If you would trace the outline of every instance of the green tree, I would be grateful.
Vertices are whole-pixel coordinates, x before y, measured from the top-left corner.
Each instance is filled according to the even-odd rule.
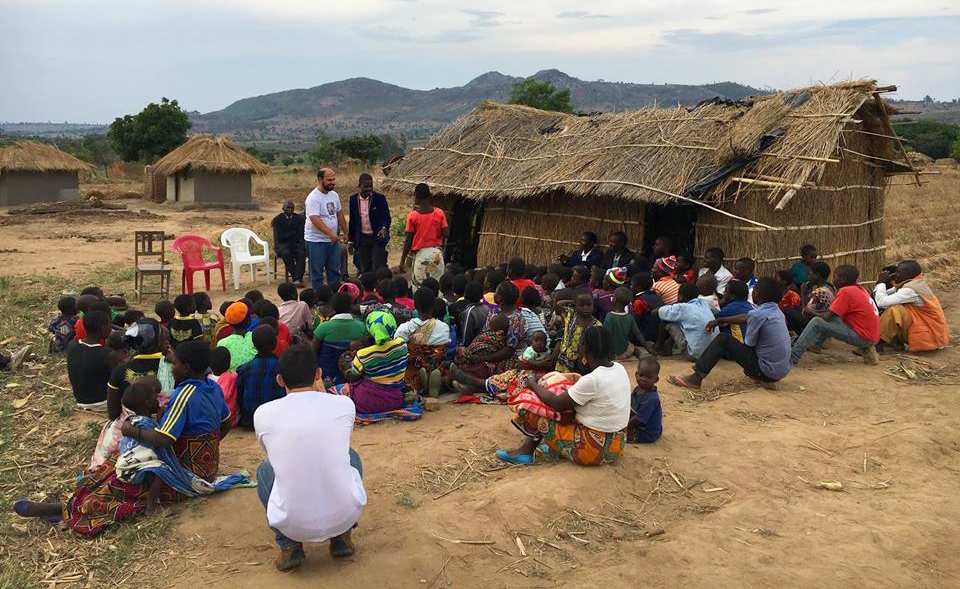
[[[308,161],[314,166],[329,165],[334,165],[342,161],[343,155],[334,145],[330,137],[323,133],[319,133],[316,145],[308,152],[307,157]]]
[[[95,165],[105,169],[116,160],[118,156],[112,147],[111,142],[105,135],[88,135],[83,138],[82,143],[86,156],[86,160]]]
[[[960,160],[960,136],[955,141],[952,147],[952,152],[951,157]]]
[[[114,149],[124,161],[137,161],[152,162],[185,142],[187,138],[187,132],[191,126],[187,113],[181,109],[176,99],[171,101],[164,97],[160,104],[151,103],[136,115],[128,115],[116,119],[110,126],[107,134],[110,139]]]
[[[348,157],[354,158],[368,164],[374,163],[378,159],[384,141],[378,136],[374,135],[359,135],[338,139],[332,143],[333,147]]]
[[[559,91],[548,81],[540,81],[530,78],[513,84],[509,103],[524,105],[544,110],[572,113],[573,109],[571,102],[571,91],[567,89]]]
[[[904,141],[907,147],[936,159],[949,157],[954,144],[960,136],[960,126],[936,122],[929,120],[906,120],[894,122],[894,128],[897,133]]]

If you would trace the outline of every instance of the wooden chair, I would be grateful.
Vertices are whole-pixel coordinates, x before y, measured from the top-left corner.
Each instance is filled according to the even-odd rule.
[[[162,299],[168,299],[172,267],[165,259],[166,251],[165,247],[166,235],[163,231],[135,231],[135,280],[137,299],[141,303],[143,295],[157,295]],[[144,291],[145,278],[149,276],[156,276],[160,277],[159,291]]]

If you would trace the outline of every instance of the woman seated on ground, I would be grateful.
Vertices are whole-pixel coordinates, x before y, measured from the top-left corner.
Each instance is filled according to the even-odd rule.
[[[407,387],[422,394],[429,391],[432,396],[438,396],[441,382],[440,366],[445,356],[450,340],[450,327],[439,318],[433,318],[436,295],[434,291],[426,287],[422,287],[414,294],[414,306],[418,316],[399,326],[396,331],[396,337],[406,342],[408,357],[404,380]]]
[[[532,464],[535,449],[550,456],[567,458],[580,465],[595,466],[616,460],[621,455],[625,442],[625,430],[630,419],[631,383],[628,373],[622,365],[612,360],[610,335],[601,327],[590,327],[583,332],[581,353],[586,356],[590,372],[583,376],[564,393],[557,395],[539,385],[534,377],[528,377],[523,385],[534,392],[544,404],[562,416],[558,421],[520,408],[511,421],[527,439],[515,450],[497,450],[496,457],[513,464]]]
[[[349,382],[341,388],[340,393],[350,396],[354,403],[358,414],[378,413],[400,409],[404,403],[403,387],[408,358],[407,346],[403,339],[396,337],[397,325],[396,321],[390,313],[383,311],[374,311],[367,316],[365,325],[374,343],[359,350],[344,378]]]
[[[555,369],[559,372],[573,372],[585,375],[589,369],[583,363],[580,351],[582,337],[585,331],[592,327],[601,327],[602,325],[594,316],[594,302],[590,292],[579,292],[573,301],[565,300],[557,302],[557,312],[562,317],[563,323],[562,339],[557,351]]]
[[[486,390],[485,380],[494,375],[510,371],[517,367],[520,355],[528,345],[526,326],[522,312],[514,306],[518,295],[517,287],[510,282],[501,282],[495,293],[495,303],[500,308],[499,315],[506,318],[508,325],[505,341],[498,351],[487,355],[473,354],[460,358],[461,364],[451,365],[451,378],[464,387],[459,391],[476,393]],[[499,314],[494,313],[489,316],[483,332],[487,332],[491,330],[490,322]],[[592,299],[588,293],[591,303],[592,310]]]
[[[220,388],[206,377],[211,355],[210,345],[202,341],[189,341],[181,344],[175,352],[172,370],[178,384],[171,397],[167,410],[156,429],[140,429],[127,420],[122,425],[122,434],[156,448],[172,447],[181,465],[211,483],[216,477],[219,466],[219,442],[230,431],[230,413]],[[149,485],[125,482],[118,477],[115,460],[109,460],[97,468],[87,469],[79,479],[79,486],[65,503],[37,503],[19,500],[13,509],[22,517],[42,517],[52,522],[62,517],[71,529],[80,535],[97,536],[110,525],[146,511]],[[160,501],[177,501],[182,496],[167,487],[160,495]]]

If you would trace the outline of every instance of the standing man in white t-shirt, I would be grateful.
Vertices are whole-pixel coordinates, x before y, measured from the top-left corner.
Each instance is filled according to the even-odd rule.
[[[316,290],[322,285],[325,271],[328,285],[340,281],[341,261],[341,253],[340,234],[345,232],[347,227],[339,195],[335,190],[336,179],[335,170],[328,168],[321,168],[317,174],[317,186],[307,196],[305,206],[306,221],[304,231],[304,237],[308,252],[311,287]]]
[[[286,396],[260,406],[253,416],[258,442],[267,451],[267,457],[257,470],[257,493],[266,510],[268,523],[281,550],[275,564],[282,573],[302,565],[305,558],[302,543],[328,541],[332,557],[343,558],[354,554],[351,533],[367,501],[362,481],[362,465],[359,455],[349,446],[357,410],[350,398],[323,392],[316,356],[310,346],[296,345],[289,348],[281,355],[277,369],[277,383],[286,390]]]

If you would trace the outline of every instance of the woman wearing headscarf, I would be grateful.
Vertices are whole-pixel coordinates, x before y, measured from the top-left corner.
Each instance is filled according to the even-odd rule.
[[[374,311],[366,317],[365,326],[374,344],[359,350],[345,376],[349,383],[339,392],[350,396],[354,403],[358,414],[378,413],[402,408],[404,401],[403,389],[404,385],[404,374],[407,366],[408,354],[406,342],[402,339],[395,337],[397,326],[396,319],[387,311]]]

